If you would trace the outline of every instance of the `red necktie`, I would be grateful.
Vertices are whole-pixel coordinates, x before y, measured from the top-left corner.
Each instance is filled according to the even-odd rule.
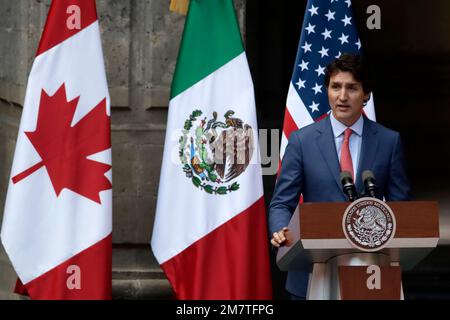
[[[347,128],[344,133],[344,140],[341,149],[341,154],[340,161],[341,171],[347,171],[351,173],[353,179],[354,181],[354,176],[352,160],[349,145],[349,141],[350,137],[353,132],[350,128]]]

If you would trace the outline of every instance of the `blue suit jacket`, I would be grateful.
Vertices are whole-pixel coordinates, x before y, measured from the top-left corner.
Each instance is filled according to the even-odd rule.
[[[278,231],[287,226],[298,203],[300,194],[303,194],[304,202],[342,202],[347,201],[340,182],[340,166],[336,150],[335,141],[329,117],[292,133],[283,158],[281,171],[277,181],[269,212],[269,225],[271,233]],[[388,201],[399,201],[408,200],[410,189],[406,174],[404,159],[399,133],[389,129],[365,117],[363,129],[360,156],[355,184],[359,194],[363,193],[363,183],[361,175],[364,170],[371,170],[375,176],[378,189],[378,198],[384,198]],[[288,271],[286,289],[293,294],[305,297],[310,269]]]

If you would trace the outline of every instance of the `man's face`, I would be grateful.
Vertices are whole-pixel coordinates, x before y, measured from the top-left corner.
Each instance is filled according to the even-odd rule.
[[[349,127],[357,121],[362,113],[363,105],[364,100],[369,98],[369,94],[364,93],[361,82],[356,81],[350,72],[338,71],[330,77],[329,85],[327,89],[329,102],[334,116],[337,120]]]

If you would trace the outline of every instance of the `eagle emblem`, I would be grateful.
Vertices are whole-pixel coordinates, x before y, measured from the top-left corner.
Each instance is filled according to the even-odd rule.
[[[363,251],[371,252],[380,250],[387,245],[394,236],[396,227],[395,217],[391,208],[384,202],[374,198],[366,197],[355,201],[348,206],[343,217],[343,230],[346,237],[352,245]]]
[[[186,177],[191,179],[194,186],[210,194],[224,195],[239,189],[239,184],[235,179],[241,175],[246,169],[250,163],[254,149],[254,139],[252,127],[244,122],[240,119],[234,116],[235,112],[232,110],[227,111],[223,116],[223,121],[219,120],[217,112],[214,111],[211,118],[202,117],[203,112],[200,110],[194,110],[185,122],[179,142],[179,157]]]

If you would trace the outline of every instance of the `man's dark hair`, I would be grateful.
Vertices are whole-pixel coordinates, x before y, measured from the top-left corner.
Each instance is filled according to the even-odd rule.
[[[364,64],[361,56],[356,54],[343,53],[340,57],[331,62],[326,68],[325,77],[325,86],[328,87],[329,85],[330,77],[339,71],[347,72],[351,73],[356,81],[361,82],[363,89],[364,93],[369,93],[373,90],[370,83],[368,71]]]

